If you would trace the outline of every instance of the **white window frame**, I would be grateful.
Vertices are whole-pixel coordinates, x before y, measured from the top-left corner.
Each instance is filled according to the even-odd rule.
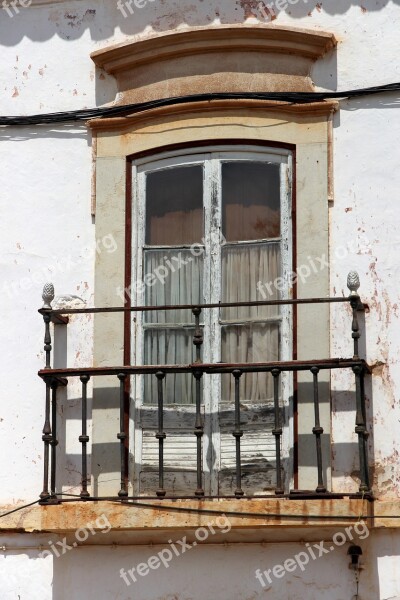
[[[292,273],[293,240],[292,233],[292,151],[281,148],[246,145],[240,146],[240,150],[230,145],[217,144],[209,147],[184,149],[147,156],[132,162],[132,282],[143,280],[143,248],[145,244],[145,178],[148,171],[184,166],[204,164],[203,202],[205,251],[204,256],[203,287],[204,303],[218,303],[221,299],[221,253],[220,234],[211,222],[216,219],[221,226],[222,184],[222,161],[244,161],[271,162],[280,165],[281,199],[281,274]],[[218,418],[220,406],[220,375],[203,376],[203,414],[209,416],[205,421],[203,441],[203,469],[206,494],[218,495],[218,477],[214,475],[221,469],[220,454],[220,438]],[[284,469],[286,490],[293,485],[293,464],[289,459],[293,445],[293,403],[289,400],[293,397],[292,380],[290,374],[281,374],[281,392],[285,422],[282,439],[282,460]],[[219,323],[219,308],[203,310],[204,325],[203,329],[204,339],[202,358],[204,363],[215,363],[221,361],[221,327]],[[133,441],[135,461],[134,486],[138,486],[142,459],[142,431],[139,422],[135,422],[143,403],[143,377],[137,376],[132,379],[132,392],[134,412],[131,416],[130,435]],[[281,307],[280,361],[291,360],[293,356],[292,309],[286,305]],[[144,331],[141,313],[134,313],[135,319],[132,329],[132,364],[143,365],[144,351]],[[144,291],[132,286],[132,304],[138,306],[145,305]],[[290,298],[292,287],[288,282],[286,291],[280,293],[280,298]],[[193,405],[185,405],[185,411],[195,410]],[[184,405],[174,405],[177,410]],[[211,474],[208,464],[213,465]]]

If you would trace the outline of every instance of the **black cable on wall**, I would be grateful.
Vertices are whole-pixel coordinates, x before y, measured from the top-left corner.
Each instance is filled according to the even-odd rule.
[[[23,126],[75,122],[84,121],[95,118],[124,116],[146,111],[154,108],[174,105],[217,100],[243,99],[258,100],[269,100],[295,104],[310,103],[333,99],[347,99],[384,93],[400,91],[400,82],[385,85],[339,92],[293,92],[211,93],[188,95],[155,100],[141,103],[101,108],[85,109],[74,111],[32,115],[28,116],[0,116],[0,126]]]

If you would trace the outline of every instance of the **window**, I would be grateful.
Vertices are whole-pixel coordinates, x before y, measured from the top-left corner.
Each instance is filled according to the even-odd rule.
[[[240,151],[219,147],[209,151],[174,153],[154,159],[143,159],[133,164],[133,287],[135,304],[150,306],[259,301],[257,282],[274,282],[291,268],[291,154],[284,150],[242,147]],[[247,363],[291,359],[290,312],[285,308],[265,306],[206,309],[201,313],[204,335],[203,362]],[[205,429],[203,469],[207,493],[231,493],[235,456],[232,432],[234,383],[229,375],[204,377],[202,381],[203,413]],[[241,399],[247,410],[245,418],[252,427],[243,440],[242,464],[245,472],[243,486],[247,493],[260,492],[273,486],[273,466],[268,456],[274,453],[272,430],[272,377],[264,372],[241,377]],[[195,482],[194,391],[192,375],[168,374],[165,380],[166,428],[166,485],[176,493],[189,489]],[[193,344],[194,322],[191,310],[178,309],[145,313],[134,316],[133,359],[136,364],[187,364],[195,361]],[[156,382],[154,377],[136,378],[135,399],[135,452],[140,493],[156,489],[158,448],[154,433],[156,426]],[[289,290],[280,285],[278,289],[273,288],[270,300],[288,296]],[[282,394],[282,401],[288,402],[287,394]]]
[[[293,227],[296,243],[293,248],[294,268],[308,264],[309,258],[329,256],[328,199],[333,199],[332,178],[332,127],[337,101],[291,104],[241,98],[240,93],[253,89],[291,91],[316,91],[309,75],[318,59],[322,59],[337,46],[333,33],[301,30],[291,28],[232,24],[225,26],[185,29],[100,49],[91,55],[96,65],[115,77],[120,105],[166,98],[173,83],[174,96],[201,94],[206,88],[211,92],[240,92],[236,98],[157,107],[116,119],[95,119],[89,123],[96,137],[96,237],[112,232],[119,249],[110,257],[105,252],[96,257],[96,306],[120,306],[127,286],[143,282],[143,249],[146,244],[145,199],[147,187],[145,172],[194,167],[202,168],[204,254],[198,257],[197,266],[204,300],[212,295],[219,301],[236,290],[223,285],[223,261],[245,261],[245,242],[258,249],[268,232],[250,233],[238,230],[218,248],[223,230],[211,238],[210,222],[229,231],[231,218],[223,208],[223,162],[251,162],[287,165],[280,168],[281,206],[281,269],[291,268],[291,229],[289,201],[282,203],[285,188],[290,199],[290,178],[295,167],[297,181]],[[178,350],[176,338],[187,339],[187,348],[180,344],[184,359],[193,351],[189,333],[193,315],[189,315],[186,328],[174,328],[175,321],[163,323],[171,325],[170,345],[156,341],[144,357],[144,337],[166,336],[154,324],[138,322],[130,333],[127,321],[111,314],[106,322],[97,315],[95,322],[94,363],[99,365],[120,364],[128,360],[129,348],[122,342],[132,335],[133,346],[129,361],[149,361],[162,345],[165,356]],[[229,448],[233,448],[232,421],[229,384],[216,378],[203,377],[204,419],[211,440],[204,439],[204,473],[214,494],[223,488],[221,473],[229,473]],[[306,373],[297,374],[294,418],[286,418],[284,453],[295,438],[291,453],[297,476],[294,482],[286,469],[286,484],[306,490],[315,487],[312,427],[315,419]],[[108,420],[118,418],[118,410],[110,407],[111,398],[118,407],[118,391],[110,378],[94,390],[93,425],[93,481],[104,496],[113,493],[112,480],[118,477],[117,461],[118,449]],[[148,457],[147,448],[154,452],[154,400],[141,381],[131,395],[130,448],[136,471],[130,479],[137,493],[140,474],[154,467],[154,456]],[[205,341],[202,358],[213,352],[221,360],[234,351],[232,339],[245,339],[246,331],[257,328],[261,339],[261,324],[255,323],[256,310],[231,312],[203,311]],[[329,306],[320,303],[312,308],[297,306],[295,358],[307,360],[330,355]],[[180,402],[169,405],[171,432],[177,431],[176,422],[187,437],[171,436],[165,440],[173,455],[172,441],[193,444],[193,408],[189,385],[184,404],[184,378],[168,379],[167,397],[177,399],[179,395],[171,387],[180,386]],[[299,278],[295,286],[297,298],[330,296],[329,270],[312,269],[307,278]],[[324,436],[323,451],[327,483],[331,478],[329,373],[319,374],[325,384],[321,413]],[[269,313],[271,321],[279,316],[278,353],[291,358],[291,313]],[[257,402],[252,379],[246,385],[250,409],[242,413],[253,418],[254,427],[263,419],[269,424],[268,401]],[[164,247],[171,252],[191,244],[173,237],[148,243],[148,260]],[[257,458],[250,448],[248,466],[258,460],[268,470],[268,445],[272,440],[260,430],[255,437],[266,444]],[[142,214],[135,214],[135,232],[131,236],[130,193],[130,179],[125,169],[133,160],[133,207]],[[181,228],[199,243],[195,203],[190,228],[181,214]],[[179,463],[187,474],[192,469],[185,457],[191,452],[184,450],[169,461],[172,473]],[[127,276],[126,256],[131,264],[130,251],[124,252],[132,236],[135,256],[131,280]],[[155,205],[150,230],[161,224],[159,210]],[[161,148],[188,148],[190,143],[193,149],[160,155]],[[146,300],[139,287],[133,302]],[[282,401],[287,403],[291,390],[282,389]],[[279,46],[279,74],[276,68],[276,47]],[[182,475],[169,479],[177,486]],[[230,171],[227,165],[224,178],[234,177]],[[260,278],[269,284],[269,271]],[[149,436],[149,445],[140,443],[144,436]],[[155,296],[156,284],[146,292]],[[154,186],[164,183],[154,175]],[[273,332],[272,321],[263,331]],[[275,148],[290,148],[292,155]],[[241,153],[231,153],[240,143]],[[246,346],[246,357],[255,350]],[[180,213],[179,205],[170,210]],[[194,489],[191,481],[185,490]]]

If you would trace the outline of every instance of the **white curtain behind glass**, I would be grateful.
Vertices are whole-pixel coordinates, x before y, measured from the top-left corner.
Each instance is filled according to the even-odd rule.
[[[169,270],[163,284],[158,279],[154,285],[146,287],[146,305],[171,305],[194,304],[202,302],[202,280],[203,260],[202,256],[195,257],[189,250],[145,250],[145,274],[157,273],[157,269],[161,264]],[[161,327],[145,329],[145,364],[188,364],[194,361],[193,329],[194,317],[190,310],[175,309],[168,311],[146,312],[145,324],[158,323]],[[167,374],[164,400],[165,404],[190,404],[194,402],[194,395],[193,378],[191,374]],[[145,403],[157,403],[157,383],[154,377],[145,377]],[[179,256],[182,260],[188,262],[178,267],[178,263],[171,258]],[[174,273],[168,265],[168,261],[175,269]]]
[[[257,307],[240,307],[221,310],[222,338],[222,361],[243,363],[275,361],[279,360],[279,308],[272,306],[261,306]],[[227,246],[222,249],[222,275],[224,302],[256,301],[261,299],[257,290],[258,281],[270,285],[273,293],[266,299],[273,300],[278,298],[278,292],[272,283],[280,274],[281,267],[280,246],[278,242],[233,246]],[[267,373],[251,373],[241,378],[241,397],[242,401],[262,402],[271,399],[273,394],[273,384],[271,375]],[[222,376],[222,400],[234,401],[234,377]],[[226,324],[230,321],[248,321],[254,321],[248,324],[232,325]],[[256,323],[259,319],[264,323]]]

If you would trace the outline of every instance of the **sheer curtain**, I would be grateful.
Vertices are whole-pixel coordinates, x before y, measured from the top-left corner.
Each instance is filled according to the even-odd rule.
[[[203,256],[195,256],[188,250],[167,250],[145,250],[145,274],[154,274],[157,280],[152,286],[146,286],[146,305],[176,305],[201,303],[203,297],[202,284]],[[194,356],[193,336],[194,332],[194,317],[190,310],[175,309],[167,311],[152,311],[144,313],[145,339],[144,343],[145,353],[145,364],[187,364],[193,362]],[[194,398],[193,377],[189,374],[168,374],[165,379],[164,403],[169,404],[193,404]],[[157,403],[157,383],[154,377],[145,376],[145,403]]]
[[[279,360],[279,307],[271,306],[261,306],[257,307],[243,307],[221,309],[222,341],[222,362],[265,362]],[[235,246],[228,245],[222,248],[222,278],[223,302],[257,301],[264,298],[260,295],[258,288],[259,283],[263,283],[267,300],[278,299],[279,293],[274,284],[276,278],[281,275],[280,242],[237,245]],[[241,397],[242,401],[263,402],[273,398],[273,385],[272,376],[267,373],[247,374],[241,378]],[[223,375],[222,380],[222,401],[234,401],[234,377]]]
[[[222,342],[220,359],[224,362],[265,362],[279,360],[279,340],[280,336],[279,307],[270,306],[225,308],[221,310]],[[268,300],[279,299],[279,293],[274,284],[281,271],[280,242],[235,245],[222,246],[222,276],[223,302],[260,301],[259,283],[263,284]],[[203,256],[194,257],[189,250],[145,250],[145,274],[163,275],[151,286],[146,286],[146,305],[165,305],[194,304],[202,301],[203,296],[202,285]],[[194,361],[193,332],[193,316],[190,310],[175,309],[168,311],[149,312],[144,314],[145,337],[145,364],[186,364]],[[264,402],[273,398],[273,385],[272,376],[266,372],[243,375],[241,382],[241,397],[243,401]],[[192,375],[170,374],[166,377],[165,404],[190,404],[195,401]],[[145,403],[157,403],[157,384],[154,377],[145,377]],[[222,401],[234,401],[234,382],[231,376],[222,376]]]
[[[278,164],[259,161],[221,161],[222,221],[212,225],[214,234],[220,229],[228,242],[221,247],[221,263],[213,276],[222,278],[222,302],[243,302],[263,299],[258,285],[263,284],[270,301],[280,296],[273,283],[281,275],[280,234],[280,168]],[[203,234],[203,165],[196,164],[149,172],[146,181],[146,244],[144,248],[144,274],[146,285],[145,300],[147,305],[167,305],[204,303],[202,284],[203,270],[203,256],[197,256],[183,247],[199,241]],[[279,359],[280,328],[278,307],[241,307],[221,310],[221,361],[226,362],[265,362]],[[193,328],[194,320],[191,311],[175,309],[170,311],[143,313],[145,364],[188,364],[194,361]],[[165,404],[190,404],[194,402],[193,376],[169,374],[165,379]],[[268,374],[256,373],[241,377],[242,399],[254,402],[264,402],[272,397],[272,377]],[[157,383],[155,377],[145,377],[145,403],[157,403]],[[222,400],[233,400],[233,377],[222,376]],[[211,211],[213,199],[209,197],[205,206]],[[208,252],[216,252],[215,248],[209,247]]]

